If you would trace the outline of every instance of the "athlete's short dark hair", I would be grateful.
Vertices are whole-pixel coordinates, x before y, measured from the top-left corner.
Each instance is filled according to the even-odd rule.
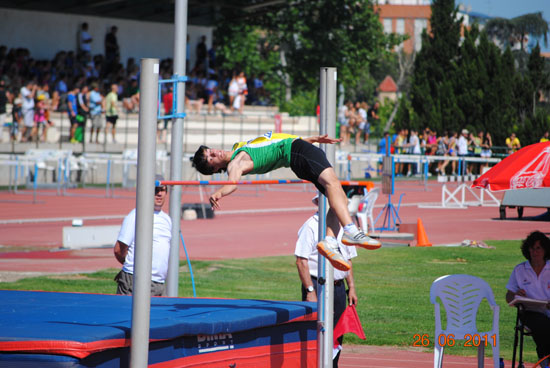
[[[192,159],[192,166],[203,175],[212,175],[214,172],[212,167],[208,164],[207,159],[205,153],[209,147],[201,145],[195,153]]]
[[[227,170],[222,168],[215,172],[213,167],[208,163],[207,158],[205,152],[209,147],[201,145],[194,155],[192,159],[192,166],[196,168],[201,174],[206,175],[211,175],[215,173],[221,173]]]

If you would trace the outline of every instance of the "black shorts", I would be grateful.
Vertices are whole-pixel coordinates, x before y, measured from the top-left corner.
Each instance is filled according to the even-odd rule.
[[[106,116],[106,120],[107,122],[113,124],[111,125],[115,126],[118,118],[118,115],[112,115],[110,116]]]
[[[297,177],[312,182],[321,193],[325,195],[325,189],[318,181],[320,174],[327,168],[332,167],[328,160],[324,151],[317,147],[301,139],[295,139],[291,147],[290,167]]]

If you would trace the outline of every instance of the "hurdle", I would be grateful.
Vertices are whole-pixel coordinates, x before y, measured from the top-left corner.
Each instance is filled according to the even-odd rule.
[[[500,202],[492,193],[487,190],[482,188],[479,195],[471,188],[469,184],[465,184],[463,183],[459,185],[453,190],[447,187],[446,183],[443,183],[442,188],[442,198],[440,204],[418,204],[418,208],[447,209],[465,209],[470,206],[491,207],[500,207]],[[467,200],[465,196],[469,193],[474,199],[472,200]],[[486,195],[489,198],[485,198]]]

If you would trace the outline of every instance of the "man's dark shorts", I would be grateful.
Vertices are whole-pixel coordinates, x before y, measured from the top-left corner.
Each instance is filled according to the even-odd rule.
[[[297,139],[292,143],[291,150],[290,167],[297,177],[312,182],[321,193],[325,194],[325,189],[318,181],[320,174],[327,168],[332,167],[327,158],[323,150],[301,139]]]
[[[111,125],[115,126],[118,118],[118,115],[112,115],[110,116],[106,116],[106,120],[107,122],[113,124]]]

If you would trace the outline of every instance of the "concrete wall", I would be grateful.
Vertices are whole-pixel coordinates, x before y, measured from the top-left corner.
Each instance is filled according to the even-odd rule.
[[[174,24],[147,22],[79,15],[20,10],[0,8],[0,44],[12,48],[22,47],[30,50],[32,59],[52,59],[58,51],[68,51],[77,49],[77,33],[82,22],[87,22],[89,26],[89,32],[93,39],[92,46],[92,54],[104,54],[104,37],[115,24],[118,28],[117,36],[120,49],[121,61],[125,64],[128,57],[134,57],[139,65],[139,58],[172,58],[174,45]],[[207,45],[211,46],[213,27],[196,26],[188,25],[190,60],[191,66],[195,64],[195,47],[203,34],[207,36]]]

